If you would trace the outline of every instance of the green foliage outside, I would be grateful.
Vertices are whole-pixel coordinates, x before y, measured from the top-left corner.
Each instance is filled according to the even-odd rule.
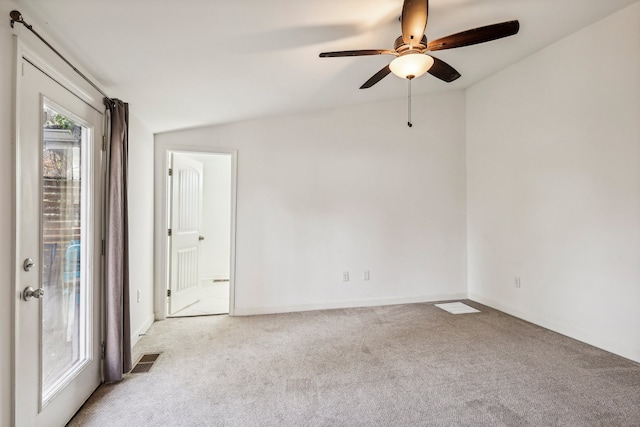
[[[45,122],[45,128],[60,129],[73,130],[75,124],[69,120],[66,116],[56,113],[55,113],[51,119]]]

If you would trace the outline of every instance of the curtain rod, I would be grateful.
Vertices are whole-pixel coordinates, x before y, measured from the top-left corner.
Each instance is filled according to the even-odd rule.
[[[24,20],[20,12],[16,10],[10,12],[11,21],[10,24],[13,29],[14,27],[14,23],[21,23],[26,28],[30,31],[36,36],[48,47],[56,54],[67,64],[81,77],[95,89],[104,96],[105,100],[109,100],[109,105],[112,109],[115,103],[114,100],[110,97],[92,81],[87,77],[79,70],[56,49],[34,30],[32,25],[27,24]]]

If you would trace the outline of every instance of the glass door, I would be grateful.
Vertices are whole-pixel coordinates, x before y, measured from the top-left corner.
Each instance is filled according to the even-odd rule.
[[[16,250],[19,267],[16,275],[19,301],[16,306],[16,425],[53,426],[64,425],[101,382],[100,319],[101,224],[100,149],[103,125],[101,113],[81,100],[28,61],[23,60],[19,97],[20,113],[16,161],[19,180],[16,184],[16,197],[18,201]]]

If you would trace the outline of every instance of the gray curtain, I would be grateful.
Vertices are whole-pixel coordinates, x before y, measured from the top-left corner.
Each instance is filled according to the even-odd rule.
[[[123,373],[131,371],[130,307],[129,302],[128,222],[127,178],[128,126],[129,119],[128,104],[116,99],[112,100],[104,99],[110,113],[110,130],[108,150],[107,211],[106,257],[106,284],[105,288],[106,308],[105,364],[104,369],[104,382],[121,381]]]

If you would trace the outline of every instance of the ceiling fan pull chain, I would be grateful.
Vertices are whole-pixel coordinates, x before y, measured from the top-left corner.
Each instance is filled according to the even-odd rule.
[[[408,78],[408,121],[407,123],[409,127],[412,127],[411,116],[411,78]]]

